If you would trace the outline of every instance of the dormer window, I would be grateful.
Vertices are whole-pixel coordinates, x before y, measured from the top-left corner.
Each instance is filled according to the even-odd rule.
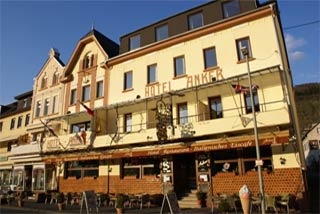
[[[140,47],[140,35],[135,35],[137,36],[130,37],[129,43],[130,47],[130,50],[132,50],[136,49]]]
[[[197,14],[193,14],[188,17],[188,24],[189,30],[190,30],[203,26],[203,18],[202,13],[195,13]]]
[[[239,0],[228,0],[230,1],[223,2],[223,14],[224,18],[226,18],[236,15],[240,13],[240,9]]]

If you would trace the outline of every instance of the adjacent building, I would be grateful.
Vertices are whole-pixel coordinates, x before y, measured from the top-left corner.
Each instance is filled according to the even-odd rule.
[[[7,105],[1,105],[0,114],[0,178],[1,189],[5,190],[11,185],[15,183],[23,183],[22,177],[18,177],[13,180],[13,165],[19,162],[19,155],[15,155],[18,147],[26,145],[30,143],[30,139],[27,132],[27,127],[30,122],[30,113],[32,98],[32,91],[28,91],[15,97],[16,101]]]

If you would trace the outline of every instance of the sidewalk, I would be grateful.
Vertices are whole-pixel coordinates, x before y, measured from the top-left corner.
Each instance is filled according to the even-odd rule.
[[[81,213],[85,214],[88,212],[84,204],[81,211],[81,205],[66,205],[64,209],[60,213],[58,210],[57,204],[53,204],[37,203],[32,200],[26,200],[23,207],[18,207],[15,201],[11,205],[5,204],[1,204],[0,209],[0,213],[48,213],[46,214],[59,213],[69,214],[76,213]],[[155,207],[153,208],[144,208],[140,210],[139,208],[126,208],[124,213],[137,214],[160,214],[161,207]],[[211,208],[191,208],[189,209],[181,209],[181,214],[211,214]],[[116,213],[115,208],[102,206],[104,207],[99,207],[98,213]],[[97,213],[94,208],[91,213]]]

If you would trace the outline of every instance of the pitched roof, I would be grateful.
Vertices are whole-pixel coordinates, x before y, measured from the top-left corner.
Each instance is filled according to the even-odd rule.
[[[109,57],[113,57],[119,54],[119,45],[110,39],[105,36],[101,33],[95,29],[90,30],[85,36],[84,36],[79,40],[82,40],[93,35],[97,40],[103,49],[104,49],[105,53],[107,53]]]

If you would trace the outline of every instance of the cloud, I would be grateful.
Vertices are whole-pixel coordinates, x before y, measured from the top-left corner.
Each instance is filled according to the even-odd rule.
[[[306,44],[306,43],[304,39],[302,38],[296,38],[292,35],[290,34],[286,34],[285,36],[285,40],[288,53],[290,61],[291,60],[296,61],[300,60],[304,58],[305,54],[303,51],[297,50],[302,47]]]

